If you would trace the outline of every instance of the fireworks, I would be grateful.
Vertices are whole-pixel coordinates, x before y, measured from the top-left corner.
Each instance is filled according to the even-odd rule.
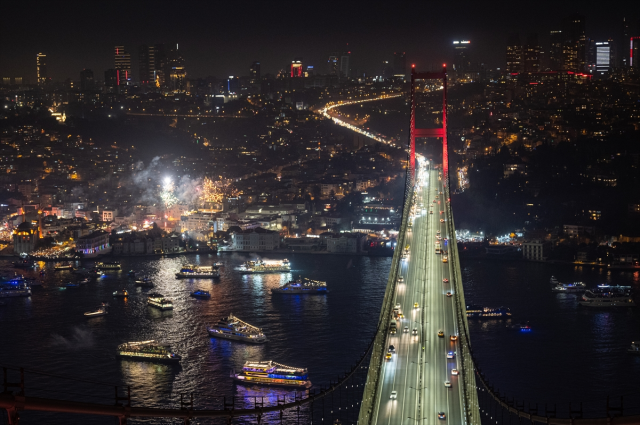
[[[166,208],[170,207],[178,202],[178,200],[174,193],[175,189],[175,185],[170,177],[167,177],[164,179],[162,191],[160,197]]]
[[[238,190],[230,184],[222,181],[214,181],[207,177],[205,177],[203,181],[200,199],[201,203],[221,204],[225,198],[234,197],[239,194]]]

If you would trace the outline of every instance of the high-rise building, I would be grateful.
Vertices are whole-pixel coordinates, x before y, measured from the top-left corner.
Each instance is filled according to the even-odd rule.
[[[537,34],[529,34],[527,37],[527,41],[523,48],[524,72],[540,72],[540,47],[538,43],[538,38]]]
[[[37,82],[41,85],[46,83],[48,78],[47,69],[47,65],[46,54],[38,53],[36,58],[36,62]]]
[[[518,33],[514,33],[509,35],[507,43],[506,54],[506,67],[505,69],[507,73],[518,73],[523,72],[524,68],[522,53],[522,47]]]
[[[117,73],[118,82],[118,86],[127,86],[131,80],[131,59],[130,54],[125,50],[124,46],[114,46],[114,59],[115,65],[114,67]]]
[[[104,85],[107,92],[112,93],[117,92],[118,82],[118,71],[115,69],[109,69],[104,72]]]
[[[596,72],[598,76],[604,76],[609,73],[611,66],[612,68],[613,63],[611,59],[611,43],[608,41],[604,42],[596,42]]]
[[[564,38],[561,30],[555,30],[550,32],[549,61],[549,65],[550,69],[556,71],[562,69],[563,60],[562,55]]]
[[[394,60],[393,65],[394,73],[394,77],[400,77],[405,78],[407,70],[406,61],[406,52],[394,52]]]
[[[250,83],[255,84],[260,81],[261,77],[261,66],[260,62],[256,61],[254,61],[250,67],[249,73]]]
[[[618,57],[617,66],[625,68],[630,66],[629,61],[629,47],[630,33],[629,24],[625,17],[623,19],[617,45]]]
[[[139,49],[139,80],[141,84],[150,85],[155,85],[156,81],[156,69],[155,46],[142,45]]]
[[[331,53],[328,60],[328,71],[329,75],[336,75],[336,77],[339,73],[339,54],[337,53]]]
[[[186,72],[184,60],[180,53],[178,44],[176,44],[174,49],[170,50],[167,56],[165,76],[166,78],[166,84],[171,91],[178,92],[184,92],[186,88]]]
[[[629,66],[633,68],[637,68],[640,69],[640,37],[630,37]]]
[[[350,56],[351,52],[343,52],[340,57],[339,67],[340,71],[340,77],[343,78],[348,78],[351,76],[350,67]]]
[[[564,19],[564,26],[563,33],[564,37],[563,48],[563,70],[569,71],[580,72],[584,71],[586,66],[587,52],[586,48],[587,43],[587,39],[585,31],[585,19],[583,15],[575,14]]]
[[[471,44],[469,40],[457,40],[453,42],[453,63],[452,61],[453,69],[459,78],[462,74],[470,72],[471,68],[470,54],[470,50]]]
[[[301,77],[303,76],[303,61],[301,57],[297,57],[292,60],[291,65],[290,75],[292,78]]]
[[[155,81],[156,87],[166,87],[168,83],[167,82],[167,69],[168,59],[166,51],[164,44],[154,44],[155,68],[155,75],[156,79]]]
[[[80,72],[80,90],[83,91],[87,91],[92,90],[95,88],[94,79],[94,74],[92,70],[88,69],[85,69]]]

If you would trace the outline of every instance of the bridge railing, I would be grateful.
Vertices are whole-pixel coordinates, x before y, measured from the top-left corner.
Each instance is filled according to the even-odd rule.
[[[373,417],[373,409],[375,400],[381,385],[380,376],[386,350],[386,340],[393,308],[394,299],[402,254],[405,245],[412,199],[414,194],[414,177],[408,169],[406,181],[405,196],[401,226],[394,254],[378,323],[378,330],[374,338],[369,368],[360,409],[358,424],[363,425],[370,424]]]
[[[471,345],[466,310],[466,306],[455,230],[455,226],[450,199],[449,183],[447,180],[443,193],[447,215],[446,227],[449,238],[449,245],[448,250],[450,273],[451,278],[450,283],[454,289],[454,301],[456,305],[456,316],[458,324],[459,333],[458,337],[462,363],[462,367],[459,373],[459,379],[463,384],[463,394],[465,410],[462,415],[465,419],[465,424],[474,425],[480,425],[481,421],[477,390],[475,379],[474,363],[471,351]],[[443,178],[448,180],[448,176],[443,176]]]

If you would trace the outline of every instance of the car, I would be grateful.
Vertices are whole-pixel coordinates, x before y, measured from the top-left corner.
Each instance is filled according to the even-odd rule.
[[[444,214],[444,211],[440,211],[440,214]]]
[[[418,332],[417,328],[414,328],[412,332],[412,335],[417,335],[418,333]]]
[[[414,302],[414,307],[415,309],[419,308],[419,304],[416,302],[415,304]]]
[[[443,283],[449,283],[449,280],[447,278],[443,278]]]
[[[455,368],[451,370],[451,375],[457,376],[459,374],[457,368],[456,370]]]
[[[451,382],[449,381],[444,381],[444,386],[448,388],[452,387],[451,386]]]
[[[404,279],[401,275],[398,279],[398,284],[402,284],[404,283]]]
[[[395,352],[395,348],[394,345],[390,345],[388,349],[388,352],[393,353]]]
[[[433,211],[429,211],[429,214],[433,214]]]
[[[408,333],[409,331],[409,327],[407,326],[405,326],[403,330],[403,333]]]
[[[401,304],[397,303],[394,307],[394,309],[398,309],[398,311],[401,307]]]
[[[392,358],[392,353],[388,352],[387,352],[385,357],[387,361],[388,360],[391,360]]]
[[[451,292],[447,292],[446,295],[447,297],[451,297],[452,295],[452,293]]]
[[[455,352],[450,352],[452,351],[448,352],[446,357],[449,359],[451,359],[455,358]]]
[[[438,419],[442,420],[446,419],[446,414],[443,412],[438,412]]]
[[[452,341],[456,341],[458,340],[458,336],[456,335],[450,335],[450,340]]]
[[[442,257],[442,261],[443,263],[447,263],[448,262],[448,258],[446,255]]]
[[[440,219],[440,223],[444,223],[444,219]]]
[[[443,338],[444,336],[444,332],[440,330],[438,333],[438,337]]]
[[[397,392],[398,391],[394,390],[391,392],[390,399],[395,399],[393,400],[397,399]]]
[[[405,317],[403,313],[399,313],[398,318],[400,319],[404,319],[404,317]]]

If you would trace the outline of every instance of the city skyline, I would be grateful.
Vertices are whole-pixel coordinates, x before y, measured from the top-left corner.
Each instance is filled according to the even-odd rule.
[[[179,43],[190,79],[212,76],[224,78],[230,75],[247,75],[247,67],[254,61],[261,62],[262,74],[274,74],[288,67],[293,58],[302,57],[317,70],[326,72],[328,58],[334,52],[351,51],[351,74],[371,76],[381,74],[383,61],[391,60],[395,51],[407,51],[407,58],[423,68],[429,68],[453,60],[450,48],[452,40],[471,40],[474,47],[474,61],[484,63],[490,68],[504,67],[505,51],[509,34],[519,31],[525,39],[527,33],[537,33],[543,51],[548,50],[550,31],[560,29],[563,18],[576,12],[575,8],[545,2],[533,10],[504,3],[489,6],[467,5],[455,17],[437,6],[419,6],[412,10],[427,17],[424,24],[399,6],[391,9],[382,17],[374,10],[344,6],[322,19],[297,10],[276,8],[250,1],[242,10],[243,15],[228,19],[207,20],[208,12],[224,12],[222,16],[233,15],[233,10],[202,8],[203,13],[191,14],[191,9],[163,13],[164,7],[154,7],[153,11],[145,11],[144,3],[128,7],[128,14],[120,14],[118,7],[106,8],[101,15],[92,19],[84,9],[47,10],[45,5],[35,13],[24,6],[11,5],[6,16],[28,16],[32,24],[27,37],[20,27],[20,19],[12,20],[3,25],[3,39],[9,41],[0,53],[1,73],[7,77],[18,77],[35,82],[34,56],[39,52],[47,55],[48,75],[54,80],[77,79],[81,69],[92,69],[100,80],[105,70],[113,69],[113,48],[117,45],[125,46],[131,57],[133,78],[138,80],[140,48],[147,45]],[[620,2],[611,2],[605,11],[593,7],[580,10],[586,20],[586,36],[598,41],[619,40],[623,17],[629,22],[630,36],[637,35],[640,10]],[[47,37],[47,23],[54,17],[63,27],[76,29],[57,32],[55,37]],[[548,15],[547,10],[553,10],[552,19]],[[270,37],[260,36],[269,31]],[[297,35],[290,38],[289,31]]]

